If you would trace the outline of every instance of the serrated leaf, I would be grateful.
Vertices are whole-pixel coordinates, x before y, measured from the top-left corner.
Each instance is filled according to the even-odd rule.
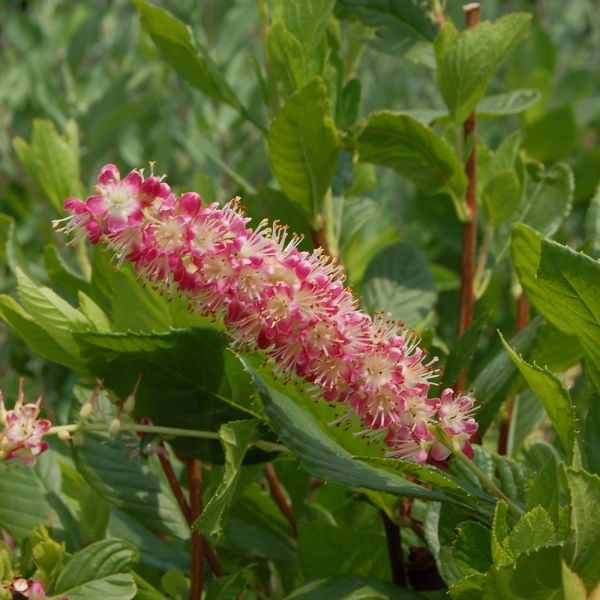
[[[524,13],[510,13],[493,22],[482,22],[449,39],[445,34],[436,40],[436,58],[438,70],[438,83],[446,105],[456,122],[463,123],[479,101],[484,96],[489,80],[501,62],[525,35],[528,29],[531,15]]]
[[[320,214],[322,205],[332,181],[336,164],[338,149],[338,138],[333,121],[330,115],[326,86],[320,77],[315,77],[288,99],[277,114],[267,134],[267,141],[269,157],[274,173],[282,190],[305,214],[312,222]]]
[[[232,88],[226,81],[221,71],[202,47],[193,40],[190,28],[167,11],[143,0],[132,0],[139,11],[142,28],[151,36],[163,56],[176,71],[191,85],[213,99],[223,102],[239,110],[241,105]]]
[[[519,205],[521,198],[521,185],[516,173],[513,169],[507,169],[497,173],[488,180],[481,194],[482,211],[486,224],[490,226],[495,226],[508,220]]]
[[[133,578],[128,572],[138,558],[136,549],[131,545],[121,540],[104,540],[90,545],[73,556],[61,573],[56,583],[55,593],[65,595],[70,599],[77,600],[93,597],[113,598],[117,600],[127,600],[135,596],[136,588]]]
[[[538,506],[533,509],[522,516],[503,543],[506,555],[511,561],[516,561],[522,554],[530,552],[541,547],[554,545],[555,539],[555,529],[548,513],[544,508]]]
[[[69,197],[81,197],[84,192],[83,187],[79,179],[79,145],[77,124],[71,120],[66,123],[64,136],[59,134],[52,121],[35,119],[33,123],[33,129],[32,138],[29,144],[20,138],[14,138],[13,145],[16,153],[29,176],[49,199],[57,211],[61,211],[64,200]]]
[[[600,579],[600,521],[598,520],[597,509],[600,504],[600,476],[581,471],[568,469],[567,474],[571,503],[571,521],[572,539],[566,550],[566,561],[570,568],[577,572],[588,587],[596,585]]]
[[[546,410],[548,415],[554,426],[568,457],[571,457],[576,434],[576,416],[567,390],[553,373],[536,365],[530,365],[517,355],[501,336],[502,342],[506,351]]]
[[[279,437],[298,458],[303,467],[317,477],[344,485],[364,487],[393,494],[430,499],[454,501],[440,490],[428,490],[388,471],[374,467],[354,458],[351,454],[324,432],[320,424],[289,397],[265,382],[257,371],[248,361],[244,361],[247,369],[252,374],[264,404],[265,410],[271,424]]]
[[[491,535],[490,530],[479,523],[471,521],[461,523],[458,527],[458,533],[452,545],[453,558],[457,566],[465,577],[477,572],[484,573],[489,569],[493,562],[491,550]]]
[[[409,328],[413,328],[425,319],[437,301],[435,284],[425,259],[412,245],[400,243],[384,249],[373,258],[367,267],[361,285],[361,290],[367,309],[372,312],[381,311],[392,314],[393,318],[404,323]]]
[[[420,190],[429,195],[447,193],[452,197],[459,217],[466,218],[463,195],[467,185],[467,181],[463,167],[449,145],[429,128],[406,113],[394,113],[387,110],[372,114],[367,120],[365,126],[358,139],[359,159],[364,162],[374,163],[391,168],[414,183]]]
[[[256,420],[230,422],[221,426],[219,430],[219,435],[225,455],[225,466],[222,480],[219,486],[205,507],[201,515],[194,523],[193,529],[205,535],[219,537],[223,532],[222,522],[236,491],[241,466],[247,451],[251,445],[257,438],[258,433]]]
[[[516,366],[501,347],[489,361],[472,382],[471,386],[477,390],[478,397],[482,398],[484,402],[476,416],[479,426],[479,434],[483,435],[494,419],[503,401],[508,398],[515,384]],[[539,317],[532,321],[522,330],[509,339],[510,346],[520,353],[526,355],[533,346],[541,321]]]
[[[487,96],[482,99],[477,105],[477,111],[478,117],[493,117],[517,114],[527,109],[536,103],[540,98],[540,93],[538,90],[524,89],[519,89],[508,92]]]
[[[497,503],[492,524],[491,547],[493,559],[493,563],[501,563],[506,562],[507,558],[505,547],[505,541],[508,537],[509,533],[508,514],[508,505],[504,500]]]

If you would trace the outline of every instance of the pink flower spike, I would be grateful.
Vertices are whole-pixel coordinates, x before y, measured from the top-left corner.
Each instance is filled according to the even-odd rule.
[[[64,206],[74,214],[65,232],[75,232],[75,236],[87,235],[92,243],[104,240],[120,261],[133,262],[136,272],[167,293],[180,292],[189,302],[191,309],[226,324],[234,348],[264,352],[278,377],[303,380],[312,394],[334,404],[343,404],[342,413],[352,416],[376,438],[384,439],[391,455],[424,464],[432,454],[442,455],[431,432],[441,429],[464,447],[477,426],[473,418],[474,400],[467,396],[453,397],[452,389],[443,391],[440,398],[428,400],[432,380],[438,375],[414,335],[386,315],[371,316],[359,309],[357,300],[345,285],[343,268],[317,248],[311,253],[297,249],[301,240],[278,223],[270,226],[265,220],[252,229],[237,197],[221,207],[215,203],[203,205],[201,197],[192,191],[176,197],[163,180],[152,175],[144,179],[141,171],[133,171],[122,181],[115,165],[106,165],[101,171],[95,193],[85,204],[71,201]]]

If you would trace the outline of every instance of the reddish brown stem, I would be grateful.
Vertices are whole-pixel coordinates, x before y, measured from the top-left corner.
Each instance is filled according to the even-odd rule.
[[[468,329],[472,321],[475,301],[474,284],[477,232],[477,119],[476,112],[474,109],[463,125],[464,144],[471,148],[465,167],[468,183],[465,197],[468,221],[463,224],[460,299],[459,315],[457,329],[457,334],[460,338]],[[479,3],[471,3],[464,6],[467,28],[474,27],[479,22],[480,8]],[[456,391],[463,391],[466,385],[467,375],[466,370],[461,372],[455,385]]]
[[[185,497],[178,479],[172,467],[170,460],[158,453],[159,460],[164,473],[167,479],[183,515],[187,522],[191,524],[191,514],[190,507]]]
[[[267,463],[264,468],[263,471],[269,487],[271,495],[278,507],[280,511],[290,524],[294,537],[297,537],[297,521],[291,506],[286,498],[272,463]]]
[[[317,248],[322,248],[326,255],[331,256],[331,252],[324,227],[319,229],[311,229],[311,234],[313,245]]]
[[[204,545],[202,536],[192,530],[191,570],[190,600],[197,600],[201,598],[203,589],[204,561]],[[200,465],[198,459],[186,458],[185,463],[190,494],[190,514],[192,523],[199,517],[202,511],[202,481]]]
[[[177,477],[168,458],[159,454],[159,460],[165,474],[183,515],[191,527],[193,523],[191,514],[191,510]],[[226,574],[214,550],[208,541],[204,540],[204,548],[205,556],[210,567],[215,576],[220,577]]]
[[[389,558],[393,581],[397,585],[403,587],[407,586],[406,574],[402,551],[402,545],[400,527],[390,519],[384,510],[380,511],[385,531]]]
[[[498,453],[502,455],[506,455],[508,448],[508,439],[511,421],[514,408],[514,396],[506,402],[506,409],[500,425],[498,443]],[[530,308],[529,301],[522,292],[517,301],[517,313],[515,325],[515,330],[518,332],[525,328],[529,321],[530,317]]]

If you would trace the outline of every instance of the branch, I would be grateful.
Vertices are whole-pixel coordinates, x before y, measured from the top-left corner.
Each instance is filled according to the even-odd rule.
[[[396,585],[403,587],[407,587],[407,582],[402,552],[402,547],[400,527],[389,518],[389,517],[382,509],[380,512],[385,530],[388,553],[393,580]]]
[[[263,471],[268,483],[271,495],[278,507],[280,511],[290,524],[294,537],[297,537],[297,520],[294,514],[291,506],[288,502],[286,498],[272,463],[267,463],[264,468]]]
[[[204,553],[204,546],[202,536],[192,529],[191,575],[190,600],[197,600],[201,598],[203,589]],[[202,511],[202,484],[200,464],[197,459],[190,458],[186,458],[185,463],[190,494],[190,505],[191,511],[190,515],[193,522],[199,517]]]

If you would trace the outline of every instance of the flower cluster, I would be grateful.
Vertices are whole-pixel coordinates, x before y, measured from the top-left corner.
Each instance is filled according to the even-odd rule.
[[[48,443],[41,438],[47,433],[51,426],[50,420],[38,418],[41,402],[41,398],[35,403],[24,404],[23,380],[20,380],[18,398],[13,410],[6,410],[2,394],[0,390],[0,424],[2,428],[0,432],[0,461],[18,460],[28,466],[33,466],[37,457],[48,448]]]
[[[63,220],[62,232],[75,232],[75,241],[86,235],[93,244],[104,240],[120,262],[131,261],[138,272],[162,288],[175,289],[189,297],[193,310],[223,319],[237,348],[261,349],[272,361],[276,373],[287,378],[291,373],[309,383],[317,394],[344,407],[346,412],[357,416],[368,430],[385,439],[392,455],[422,463],[431,455],[439,460],[449,454],[432,433],[440,427],[469,453],[468,440],[477,427],[472,417],[474,400],[466,395],[455,399],[451,390],[445,390],[439,399],[427,399],[435,372],[415,340],[396,323],[380,315],[372,317],[360,310],[350,290],[344,287],[343,269],[319,250],[309,253],[298,249],[300,240],[278,224],[261,223],[252,230],[237,198],[220,208],[217,204],[204,205],[199,195],[190,191],[177,197],[161,178],[133,170],[122,180],[115,164],[102,167],[94,194],[85,201],[69,197],[63,205],[72,215]]]

